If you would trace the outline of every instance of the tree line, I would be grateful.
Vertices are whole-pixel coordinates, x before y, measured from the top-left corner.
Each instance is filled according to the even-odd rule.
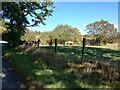
[[[118,35],[119,37],[117,30],[114,26],[114,25],[107,22],[108,21],[100,20],[102,21],[97,21],[91,24],[88,24],[86,27],[87,32],[88,30],[88,34],[84,35],[81,35],[81,34],[80,30],[69,25],[65,24],[58,25],[51,31],[44,32],[36,31],[31,31],[27,28],[25,28],[25,33],[21,38],[21,40],[25,40],[27,41],[31,40],[34,41],[39,39],[41,40],[41,44],[43,44],[43,45],[47,43],[47,41],[51,40],[58,39],[58,44],[62,44],[68,41],[73,41],[78,45],[82,44],[82,38],[85,37],[86,39],[86,44],[89,45],[98,45],[98,46],[102,45],[106,45],[108,43],[112,44],[114,43],[118,43]],[[101,22],[103,26],[101,26],[100,28]],[[104,28],[104,29],[105,30],[101,30],[103,28]],[[96,26],[92,26],[95,24]],[[98,25],[96,25],[97,22]],[[103,25],[107,25],[105,26]],[[100,31],[98,31],[99,29]],[[107,26],[108,25],[108,28]],[[105,28],[104,27],[107,27]],[[97,29],[98,27],[98,30]]]
[[[61,25],[57,25],[52,31],[46,32],[30,32],[29,30],[28,34],[27,32],[25,37],[24,35],[24,39],[29,39],[27,38],[31,39],[29,38],[34,39],[36,39],[36,36],[40,36],[37,38],[40,38],[43,42],[43,44],[45,44],[44,41],[50,39],[58,39],[58,42],[61,43],[61,40],[68,41],[73,41],[77,44],[80,45],[82,42],[82,38],[85,37],[86,39],[86,44],[91,45],[96,45],[100,46],[101,45],[105,45],[109,43],[111,44],[116,43],[118,43],[118,39],[119,33],[118,33],[116,28],[115,28],[114,24],[108,23],[110,22],[103,20],[99,20],[101,21],[97,21],[90,24],[86,25],[86,31],[88,31],[88,34],[84,35],[81,35],[81,32],[78,30],[80,29],[74,28],[73,27],[66,24],[62,25],[61,23]]]
[[[21,38],[24,40],[30,40],[28,39],[35,40],[40,39],[42,44],[46,44],[46,40],[47,40],[54,39],[52,40],[57,39],[58,40],[58,44],[62,44],[66,42],[67,41],[73,41],[77,44],[81,44],[82,38],[82,36],[80,32],[77,28],[74,28],[69,25],[65,24],[65,25],[60,24],[62,25],[57,25],[52,31],[44,32],[40,32],[34,31],[34,32],[27,29],[26,34]]]

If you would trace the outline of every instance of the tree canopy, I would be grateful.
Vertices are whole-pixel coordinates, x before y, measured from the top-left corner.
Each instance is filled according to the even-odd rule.
[[[52,35],[54,33],[53,37],[54,36],[56,38],[60,39],[64,39],[66,41],[70,40],[74,41],[75,39],[76,42],[80,42],[81,40],[81,34],[79,30],[79,29],[72,27],[66,24],[62,25],[59,25],[55,27],[55,29],[51,32],[53,32]]]
[[[36,25],[41,24],[45,25],[45,24],[44,20],[45,21],[47,16],[52,16],[53,11],[54,7],[54,3],[52,2],[42,1],[44,2],[2,2],[3,18],[2,16],[3,20],[9,22],[5,24],[7,29],[7,30],[3,35],[3,39],[8,41],[13,45],[17,45],[20,40],[21,36],[24,35],[25,31],[24,31],[26,27],[31,26],[38,26]]]
[[[30,40],[36,40],[36,36],[38,36],[38,37],[42,42],[44,45],[46,40],[54,39],[58,39],[58,43],[60,43],[62,41],[67,41],[71,40],[76,42],[76,44],[80,44],[82,39],[82,36],[80,32],[77,28],[71,27],[70,25],[64,24],[66,25],[57,25],[52,31],[42,32],[33,32],[28,30],[24,36],[23,38],[26,40],[32,39]]]
[[[97,21],[87,25],[86,28],[86,29],[88,32],[88,33],[92,39],[93,39],[93,38],[101,41],[101,43],[105,44],[109,43],[113,43],[117,37],[117,30],[114,25],[114,24],[109,23],[108,21],[102,20],[101,21]]]
[[[64,36],[63,38],[66,39],[70,39],[71,38],[72,40],[72,36],[78,35],[82,35],[81,34],[77,28],[74,28],[66,24],[64,25],[60,25],[56,26],[54,30],[52,31],[56,34],[56,38],[58,38]]]

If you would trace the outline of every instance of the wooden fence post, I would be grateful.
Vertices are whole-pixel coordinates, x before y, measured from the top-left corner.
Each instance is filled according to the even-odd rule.
[[[38,46],[39,48],[40,39],[38,39]]]
[[[55,52],[57,52],[57,39],[55,39]]]
[[[50,39],[50,45],[52,48],[52,39]]]
[[[85,48],[85,38],[83,38],[83,42],[82,51],[82,60],[84,60]]]

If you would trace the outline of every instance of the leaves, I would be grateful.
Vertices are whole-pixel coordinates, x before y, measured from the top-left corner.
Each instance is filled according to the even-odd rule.
[[[112,24],[107,21],[101,20],[102,21],[97,21],[87,25],[86,28],[88,32],[89,35],[92,36],[94,35],[95,40],[96,39],[101,40],[102,43],[107,42],[107,43],[114,42],[115,38],[116,40],[117,34],[117,30],[114,25],[115,24]]]
[[[59,39],[64,39],[65,41],[72,40],[76,39],[76,37],[79,42],[81,38],[81,34],[77,28],[74,28],[68,25],[58,25],[53,31],[55,37]]]
[[[25,27],[32,26],[38,26],[36,25],[41,24],[45,25],[45,24],[44,20],[45,21],[47,16],[51,16],[54,8],[53,2],[49,2],[46,1],[42,2],[2,2],[3,17],[2,17],[4,21],[8,21],[8,23],[6,23],[6,26],[7,30],[4,34],[3,36],[3,40],[5,40],[9,42],[11,41],[11,42],[14,46],[19,40],[20,42],[21,36],[23,36],[25,32]],[[28,17],[29,15],[29,19]]]

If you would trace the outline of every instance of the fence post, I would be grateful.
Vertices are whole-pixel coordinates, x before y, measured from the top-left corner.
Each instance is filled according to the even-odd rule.
[[[85,48],[85,38],[83,38],[83,42],[82,51],[82,60],[84,60]]]
[[[39,48],[40,39],[38,39],[38,46]]]
[[[55,52],[57,52],[57,39],[55,39]]]

